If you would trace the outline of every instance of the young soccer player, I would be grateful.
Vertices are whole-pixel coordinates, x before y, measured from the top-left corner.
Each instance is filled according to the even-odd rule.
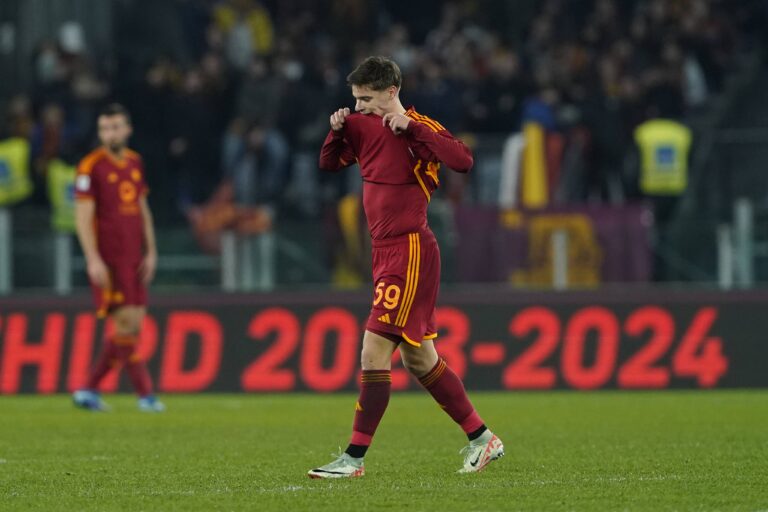
[[[157,261],[157,253],[151,212],[148,205],[143,163],[139,155],[125,147],[132,130],[128,113],[121,105],[113,104],[103,110],[98,118],[98,134],[101,146],[86,156],[78,166],[75,183],[76,203],[75,209],[77,234],[86,260],[88,273],[99,317],[111,316],[115,330],[114,335],[106,340],[102,351],[89,376],[85,389],[77,390],[73,395],[74,405],[91,410],[103,411],[108,408],[97,391],[100,382],[112,368],[124,367],[138,396],[139,410],[150,412],[162,412],[166,407],[152,394],[152,382],[145,364],[136,352],[142,320],[146,312],[146,287],[153,279]]]
[[[356,102],[354,114],[344,107],[330,115],[331,129],[321,150],[320,169],[336,171],[358,161],[362,174],[364,208],[372,241],[374,297],[364,336],[361,356],[362,372],[361,391],[356,405],[352,436],[347,448],[335,461],[307,472],[311,478],[359,477],[364,474],[364,457],[389,402],[391,387],[391,356],[399,348],[403,364],[420,382],[446,412],[465,432],[469,441],[460,473],[475,473],[504,454],[502,441],[487,428],[468,398],[462,382],[435,350],[435,307],[440,275],[440,256],[435,237],[427,224],[426,210],[432,194],[439,184],[440,161],[457,172],[467,173],[474,163],[470,150],[436,121],[403,106],[399,98],[401,74],[395,62],[383,57],[369,57],[346,78]]]

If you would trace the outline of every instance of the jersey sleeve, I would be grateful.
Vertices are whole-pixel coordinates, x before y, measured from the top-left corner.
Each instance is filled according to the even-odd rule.
[[[337,171],[356,162],[356,155],[350,143],[345,139],[343,131],[337,132],[330,130],[324,142],[320,152],[319,165],[320,169],[328,171]]]
[[[407,133],[412,140],[425,146],[435,155],[437,159],[453,170],[464,173],[468,172],[473,165],[473,159],[471,151],[464,143],[457,139],[449,132],[443,128],[436,125],[428,124],[412,119],[408,126]]]
[[[94,170],[94,159],[87,157],[77,165],[75,180],[75,200],[92,200],[96,197],[98,185]]]

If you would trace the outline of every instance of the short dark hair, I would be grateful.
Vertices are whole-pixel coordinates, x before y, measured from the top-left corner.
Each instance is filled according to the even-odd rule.
[[[380,56],[372,56],[367,58],[350,73],[347,77],[347,85],[366,86],[376,91],[381,91],[393,86],[400,89],[402,81],[402,75],[400,69],[396,63],[388,58]]]
[[[112,117],[110,116],[120,115],[124,116],[129,125],[131,123],[131,119],[127,109],[121,104],[117,103],[112,103],[102,108],[99,114],[99,117],[103,116]]]

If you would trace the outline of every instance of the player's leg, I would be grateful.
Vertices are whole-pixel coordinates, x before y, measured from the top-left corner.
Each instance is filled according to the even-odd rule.
[[[307,474],[312,478],[335,478],[363,476],[364,472],[363,459],[389,402],[391,390],[391,358],[397,344],[382,335],[366,330],[364,335],[361,356],[362,374],[360,394],[356,403],[352,435],[348,447],[337,459],[324,466],[310,470]]]
[[[468,437],[469,446],[464,448],[465,456],[464,465],[459,472],[474,472],[482,470],[489,462],[503,456],[504,450],[502,442],[485,425],[469,399],[461,379],[454,373],[444,360],[438,356],[432,340],[423,340],[419,347],[404,342],[401,347],[401,355],[404,366],[415,376],[441,407],[462,429]]]
[[[105,411],[110,408],[103,402],[98,391],[100,383],[111,370],[120,366],[120,360],[117,348],[113,338],[107,338],[97,359],[88,376],[85,387],[75,391],[72,396],[74,404],[79,407],[96,411]],[[111,284],[104,289],[92,284],[92,292],[97,311],[96,315],[101,318],[105,316],[113,306],[114,295]]]
[[[141,326],[146,312],[146,307],[138,305],[127,305],[115,310],[112,316],[115,328],[115,339],[117,343],[120,360],[139,399],[138,404],[139,409],[146,412],[161,412],[165,410],[164,405],[156,399],[153,393],[152,381],[145,363],[137,351],[140,337]]]
[[[440,256],[438,244],[430,232],[413,237],[413,250],[418,256],[415,261],[412,284],[405,293],[407,310],[398,316],[401,320],[403,338],[406,342],[401,344],[401,356],[405,367],[420,381],[442,408],[465,432],[470,442],[463,470],[477,471],[483,468],[487,463],[503,454],[503,445],[486,427],[470,401],[460,379],[437,354],[433,341],[437,334],[435,318],[435,307],[440,283]],[[486,450],[485,455],[477,456],[477,450]]]
[[[374,434],[389,402],[391,390],[391,359],[397,344],[382,335],[367,330],[364,335],[361,357],[362,374],[360,395],[355,405],[355,415],[351,440],[346,452],[357,458],[362,458],[370,445]]]
[[[111,338],[107,338],[104,342],[102,349],[89,375],[86,383],[85,390],[96,392],[101,382],[110,371],[120,365],[119,357],[116,346]]]

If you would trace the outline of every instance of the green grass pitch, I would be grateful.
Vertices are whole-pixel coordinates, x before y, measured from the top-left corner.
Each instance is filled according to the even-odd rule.
[[[258,510],[366,511],[617,510],[768,510],[768,391],[609,392],[471,393],[479,412],[505,443],[507,455],[477,475],[457,475],[464,435],[425,393],[395,393],[366,460],[366,476],[359,480],[309,480],[307,469],[331,461],[331,453],[347,444],[355,399],[354,395],[165,395],[169,411],[159,416],[136,412],[134,399],[126,394],[106,397],[115,410],[103,415],[73,409],[67,395],[0,397],[0,510]]]

